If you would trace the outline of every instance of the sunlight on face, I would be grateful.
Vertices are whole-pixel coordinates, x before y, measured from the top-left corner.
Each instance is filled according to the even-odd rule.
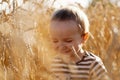
[[[55,48],[55,51],[59,52],[57,53],[68,55],[66,54],[73,55],[74,53],[75,50],[76,52],[81,48],[80,45],[82,45],[81,42],[82,40],[81,35],[78,30],[78,28],[76,24],[77,23],[71,20],[67,20],[69,21],[53,21],[51,22],[50,31],[50,35],[52,39],[54,50]],[[73,49],[74,46],[74,51]]]

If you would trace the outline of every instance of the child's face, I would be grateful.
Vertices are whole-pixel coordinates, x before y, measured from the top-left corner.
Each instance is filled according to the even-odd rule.
[[[50,35],[52,39],[53,45],[53,46],[55,50],[56,51],[62,54],[69,55],[67,54],[72,55],[76,52],[74,51],[78,52],[81,47],[82,43],[81,45],[82,41],[82,38],[80,32],[79,33],[77,25],[73,20],[70,20],[66,21],[51,21],[50,30]]]

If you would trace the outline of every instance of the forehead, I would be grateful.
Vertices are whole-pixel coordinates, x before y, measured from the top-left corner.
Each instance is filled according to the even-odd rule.
[[[51,21],[50,29],[50,33],[53,35],[60,36],[70,36],[76,34],[78,34],[78,28],[76,22],[72,20],[69,20],[65,21]]]

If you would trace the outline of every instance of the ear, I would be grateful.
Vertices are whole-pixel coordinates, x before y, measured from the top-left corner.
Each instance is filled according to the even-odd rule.
[[[89,36],[88,31],[86,34],[85,32],[82,36],[82,43],[85,43],[87,40]]]

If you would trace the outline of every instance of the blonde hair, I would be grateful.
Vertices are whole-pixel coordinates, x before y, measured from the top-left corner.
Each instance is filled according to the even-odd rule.
[[[65,7],[58,10],[53,13],[51,20],[52,21],[56,20],[61,21],[72,20],[76,22],[79,28],[81,33],[83,34],[89,32],[89,21],[85,13],[80,9],[76,7],[71,6],[73,7],[71,7],[70,5],[69,7]]]

